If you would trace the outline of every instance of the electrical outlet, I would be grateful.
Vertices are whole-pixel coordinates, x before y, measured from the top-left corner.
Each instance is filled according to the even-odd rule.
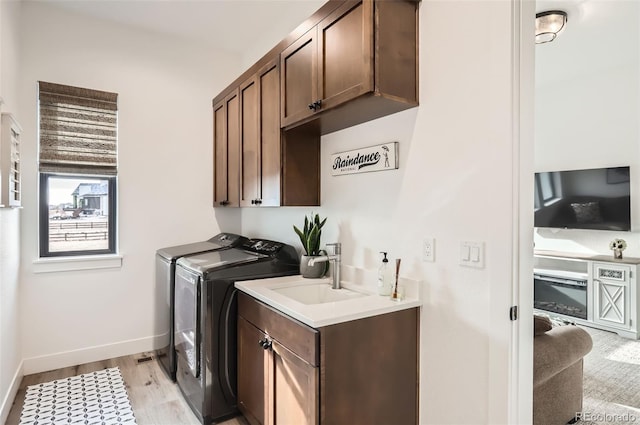
[[[423,241],[423,248],[422,252],[423,256],[423,262],[434,262],[435,260],[435,239],[433,238],[425,238]]]

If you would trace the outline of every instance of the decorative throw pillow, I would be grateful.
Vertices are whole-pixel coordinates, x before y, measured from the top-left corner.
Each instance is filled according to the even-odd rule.
[[[599,202],[595,201],[589,201],[591,202],[577,203],[571,203],[571,206],[575,214],[578,223],[599,223],[603,221],[601,214]]]
[[[534,315],[534,336],[538,336],[543,334],[552,329],[552,323],[549,317],[540,315]]]

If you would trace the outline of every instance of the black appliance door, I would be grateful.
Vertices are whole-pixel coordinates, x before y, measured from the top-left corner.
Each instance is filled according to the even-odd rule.
[[[177,266],[175,276],[175,330],[174,334],[175,342],[175,348],[178,360],[186,363],[186,367],[195,378],[199,377],[201,368],[200,359],[201,332],[200,327],[200,304],[201,280],[199,276],[188,271],[179,266]]]

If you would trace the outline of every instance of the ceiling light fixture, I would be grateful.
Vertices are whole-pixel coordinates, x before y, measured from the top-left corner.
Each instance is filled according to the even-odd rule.
[[[556,10],[551,11],[541,12],[536,14],[535,27],[535,40],[536,44],[540,44],[550,42],[554,40],[559,32],[565,27],[567,20],[567,12]]]

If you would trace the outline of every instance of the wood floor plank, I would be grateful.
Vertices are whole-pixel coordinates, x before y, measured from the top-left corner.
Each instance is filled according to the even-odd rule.
[[[139,362],[138,359],[153,357],[152,353],[141,353],[135,355],[127,356],[96,362],[25,376],[22,381],[5,425],[18,425],[26,391],[28,386],[79,375],[118,366],[121,370],[138,425],[200,425],[199,421],[190,409],[176,384],[170,381],[155,359]],[[247,425],[243,418],[238,417],[220,423],[219,425]]]

